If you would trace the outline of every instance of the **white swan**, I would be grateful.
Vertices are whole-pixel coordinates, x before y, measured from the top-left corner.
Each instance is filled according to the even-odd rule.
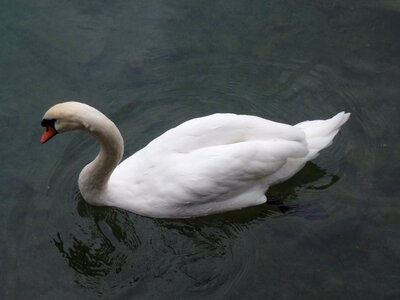
[[[294,175],[308,161],[316,157],[321,149],[329,146],[340,128],[348,119],[351,114],[342,112],[327,120],[306,121],[293,126],[275,122],[253,116],[229,114],[216,114],[190,120],[166,132],[151,142],[145,147],[119,164],[123,154],[123,139],[115,124],[95,108],[79,102],[66,102],[55,105],[45,113],[41,125],[47,128],[40,139],[43,144],[58,133],[79,129],[87,131],[100,142],[100,154],[81,171],[79,178],[79,188],[84,199],[91,204],[114,206],[142,215],[161,218],[186,218],[223,212],[260,204],[267,201],[265,193],[269,186],[282,181]]]

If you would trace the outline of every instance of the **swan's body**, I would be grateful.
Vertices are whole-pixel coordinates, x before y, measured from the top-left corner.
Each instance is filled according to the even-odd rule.
[[[190,120],[166,132],[151,142],[145,147],[119,164],[123,153],[123,140],[115,124],[97,110],[85,104],[74,102],[65,102],[54,106],[47,111],[41,124],[47,128],[42,137],[42,144],[57,133],[77,129],[86,130],[99,140],[101,147],[99,155],[81,171],[79,178],[79,187],[84,199],[91,204],[114,206],[146,216],[165,218],[182,218],[213,214],[260,204],[267,201],[265,193],[269,186],[289,178],[302,168],[306,162],[316,157],[321,149],[329,146],[340,128],[349,119],[349,114],[341,112],[329,120],[307,121],[293,126],[275,122],[253,116],[228,114],[217,114]]]

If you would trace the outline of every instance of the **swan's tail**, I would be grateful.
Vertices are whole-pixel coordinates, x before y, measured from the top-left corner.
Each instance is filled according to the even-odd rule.
[[[318,156],[319,151],[327,147],[331,144],[333,139],[338,132],[341,127],[350,117],[350,113],[341,112],[333,117],[327,120],[323,120],[305,121],[295,125],[295,127],[302,129],[305,132],[308,145],[310,151],[307,157],[308,161]]]

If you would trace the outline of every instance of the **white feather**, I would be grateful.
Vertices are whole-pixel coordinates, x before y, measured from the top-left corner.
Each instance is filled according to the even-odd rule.
[[[110,122],[103,114],[86,105],[73,102],[67,102],[54,107],[46,113],[45,118],[57,119],[57,128],[62,131],[63,125],[62,120],[68,124],[68,130],[74,129],[68,116],[68,109],[74,110],[74,120],[82,119],[81,123],[89,124],[88,128],[76,125],[76,129],[91,128],[91,132],[100,142],[102,149],[98,157],[81,172],[79,183],[84,198],[92,204],[116,206],[140,214],[153,217],[172,218],[191,217],[222,212],[260,204],[266,201],[265,193],[269,186],[286,179],[296,173],[309,160],[315,157],[320,150],[328,146],[340,128],[349,119],[349,114],[341,113],[326,121],[308,121],[292,126],[271,121],[253,116],[226,114],[216,114],[188,121],[168,131],[151,142],[144,148],[122,162],[117,166],[123,147],[118,130],[108,123],[107,128],[102,127],[102,122]]]

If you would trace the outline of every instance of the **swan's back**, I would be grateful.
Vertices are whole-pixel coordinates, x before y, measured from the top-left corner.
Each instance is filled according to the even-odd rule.
[[[273,139],[279,139],[293,141],[304,141],[305,136],[302,130],[286,124],[275,122],[254,116],[229,114],[218,113],[204,117],[197,118],[187,121],[172,129],[155,139],[146,147],[148,151],[156,151],[162,148],[162,152],[168,150],[172,152],[187,153],[197,149],[214,146],[233,144],[242,142],[253,141],[265,141]]]

